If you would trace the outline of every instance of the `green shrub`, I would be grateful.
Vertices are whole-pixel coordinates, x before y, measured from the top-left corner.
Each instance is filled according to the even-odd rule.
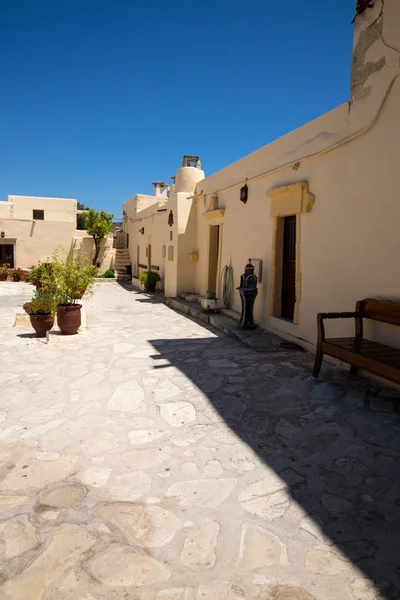
[[[24,310],[30,315],[54,315],[56,308],[56,302],[55,297],[53,292],[47,289],[37,290],[33,297],[31,301],[23,305]]]
[[[125,272],[127,276],[132,277],[132,265],[130,264],[126,265],[125,266]]]
[[[2,264],[4,265],[0,265],[0,275],[8,275],[10,265],[8,264]]]
[[[33,267],[32,268],[28,277],[28,279],[31,283],[39,288],[44,288],[49,289],[54,291],[56,287],[54,276],[54,268],[52,262],[39,262],[37,266]]]
[[[109,269],[105,271],[105,272],[98,276],[100,278],[115,278],[115,273],[114,269]]]
[[[154,284],[162,280],[158,272],[152,271],[145,271],[140,274],[139,278],[140,282],[144,284],[145,285],[150,284]]]
[[[56,288],[56,300],[58,305],[73,304],[85,294],[89,295],[93,293],[94,282],[97,275],[98,269],[94,266],[90,264],[87,257],[84,253],[80,252],[73,256],[68,256],[64,259],[60,257],[58,250],[52,255],[52,270]]]

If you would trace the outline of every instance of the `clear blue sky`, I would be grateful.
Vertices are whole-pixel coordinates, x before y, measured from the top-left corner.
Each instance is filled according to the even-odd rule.
[[[348,99],[351,59],[353,0],[322,1],[318,0],[231,0],[144,1],[134,0],[0,0],[0,199],[5,200],[9,194],[73,197],[92,207],[105,208],[120,217],[122,202],[137,192],[151,193],[151,182],[157,180],[170,181],[184,154],[200,155],[204,169],[209,174],[342,103]]]

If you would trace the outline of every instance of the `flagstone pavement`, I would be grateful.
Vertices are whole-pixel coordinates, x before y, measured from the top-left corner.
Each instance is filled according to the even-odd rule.
[[[400,429],[398,415],[364,408],[366,384],[341,369],[324,364],[321,382],[310,379],[312,357],[304,352],[258,353],[148,297],[110,282],[96,287],[95,297],[87,302],[88,329],[74,337],[51,334],[49,341],[34,338],[29,331],[12,327],[15,313],[33,289],[26,284],[0,284],[0,599],[27,600],[395,600],[400,598]]]

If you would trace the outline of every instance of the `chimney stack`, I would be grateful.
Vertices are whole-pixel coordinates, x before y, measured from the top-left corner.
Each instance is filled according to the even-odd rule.
[[[166,196],[166,192],[168,188],[168,184],[164,182],[160,181],[153,183],[153,195],[156,197]]]

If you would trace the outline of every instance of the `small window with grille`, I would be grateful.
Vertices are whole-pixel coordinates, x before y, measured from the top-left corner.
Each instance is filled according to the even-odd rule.
[[[44,220],[44,210],[33,209],[33,220]]]

